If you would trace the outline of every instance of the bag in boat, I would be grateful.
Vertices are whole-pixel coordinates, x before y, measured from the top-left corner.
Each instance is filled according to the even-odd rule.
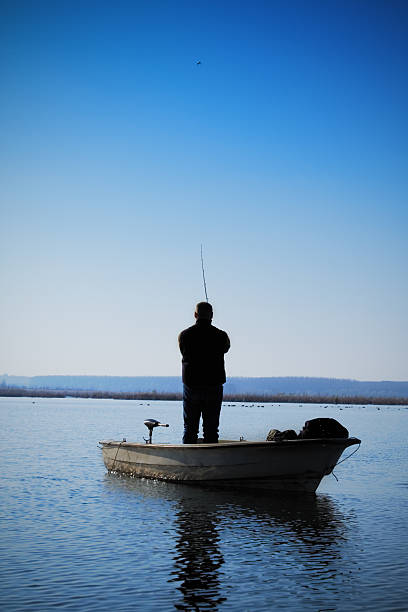
[[[266,440],[267,441],[273,441],[288,440],[297,439],[298,437],[297,433],[293,430],[287,430],[283,431],[283,432],[276,429],[271,429],[268,434]]]
[[[349,438],[349,431],[336,420],[332,418],[316,418],[305,422],[305,424],[298,437],[303,439],[318,438]]]

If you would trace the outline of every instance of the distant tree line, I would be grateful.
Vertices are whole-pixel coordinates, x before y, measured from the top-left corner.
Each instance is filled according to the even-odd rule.
[[[408,406],[408,398],[381,397],[353,396],[324,395],[306,394],[283,394],[272,394],[258,395],[250,394],[224,395],[224,402],[253,403],[273,403],[277,404],[286,403],[309,404],[337,404],[344,405],[348,404],[353,405],[397,405]]]
[[[352,396],[301,394],[261,394],[241,393],[239,394],[224,394],[224,402],[246,403],[273,403],[282,404],[286,403],[309,404],[324,404],[385,405],[397,405],[408,406],[408,398],[382,397]],[[7,397],[32,397],[55,398],[65,398],[69,397],[91,399],[145,400],[181,401],[182,393],[172,392],[116,392],[57,389],[17,387],[0,386],[0,396]]]
[[[348,379],[305,377],[237,377],[228,377],[223,393],[230,395],[272,396],[285,394],[292,396],[299,395],[341,397],[385,397],[408,398],[408,381],[360,381]],[[79,376],[56,375],[25,377],[3,374],[0,378],[0,387],[14,387],[34,389],[51,389],[70,393],[74,391],[96,391],[116,393],[182,393],[182,382],[180,376],[144,376],[128,377],[92,376],[83,375]]]
[[[170,401],[182,399],[182,394],[173,392],[165,393],[159,393],[155,391],[149,392],[117,392],[88,390],[71,390],[63,389],[63,390],[43,388],[11,387],[0,387],[0,396],[15,397],[33,397],[56,398],[65,398],[69,397],[91,399],[113,399],[146,400],[165,400]]]

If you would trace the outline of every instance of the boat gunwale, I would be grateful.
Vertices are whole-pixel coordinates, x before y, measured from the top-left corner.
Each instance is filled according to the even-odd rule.
[[[116,448],[144,449],[153,451],[157,449],[183,449],[187,450],[220,449],[226,448],[249,447],[282,447],[282,446],[319,444],[330,445],[342,445],[346,448],[356,444],[361,444],[361,440],[355,437],[348,438],[307,438],[288,440],[256,441],[232,441],[216,443],[180,444],[164,443],[157,443],[155,444],[109,440],[99,441],[103,448],[111,447]]]

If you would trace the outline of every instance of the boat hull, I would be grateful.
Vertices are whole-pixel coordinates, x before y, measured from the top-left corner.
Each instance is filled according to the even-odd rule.
[[[190,484],[201,484],[241,488],[314,492],[323,477],[332,471],[345,448],[361,442],[355,438],[348,439],[290,440],[275,442],[222,442],[218,444],[177,445],[165,444],[142,444],[113,441],[101,441],[104,463],[108,470],[133,476],[165,480]]]

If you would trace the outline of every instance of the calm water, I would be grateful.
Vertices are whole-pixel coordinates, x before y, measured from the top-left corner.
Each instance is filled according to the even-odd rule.
[[[182,428],[180,403],[65,399],[0,399],[2,480],[1,495],[0,604],[3,610],[46,610],[58,607],[68,610],[361,610],[407,610],[407,501],[408,497],[407,450],[408,410],[401,407],[337,407],[285,405],[224,406],[221,427],[222,437],[263,440],[271,427],[300,429],[306,419],[321,416],[335,417],[363,442],[358,453],[335,469],[339,481],[330,475],[323,480],[316,496],[270,497],[133,479],[107,474],[97,444],[100,439],[115,438],[140,441],[147,432],[142,420],[151,417],[170,423],[170,428],[154,431],[154,441],[180,441]]]

